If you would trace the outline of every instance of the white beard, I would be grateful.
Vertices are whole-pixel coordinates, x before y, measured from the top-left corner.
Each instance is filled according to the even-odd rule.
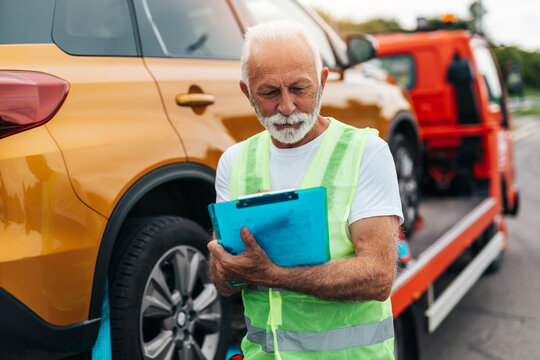
[[[298,142],[303,139],[306,135],[313,127],[320,111],[321,101],[320,102],[321,89],[319,88],[316,99],[315,108],[312,113],[296,113],[286,116],[278,112],[277,114],[269,117],[264,117],[261,115],[257,105],[253,98],[252,101],[257,117],[262,124],[269,132],[272,137],[278,141],[285,144],[293,144]],[[280,129],[275,125],[283,125],[286,124],[300,124],[299,128],[289,127]]]
[[[278,113],[270,117],[260,117],[259,119],[263,125],[269,132],[273,138],[282,143],[287,144],[293,144],[298,142],[304,138],[307,133],[311,130],[317,117],[317,115],[304,113],[294,113],[288,116]],[[275,125],[292,124],[290,125],[297,124],[300,123],[299,128],[289,127],[280,129]]]

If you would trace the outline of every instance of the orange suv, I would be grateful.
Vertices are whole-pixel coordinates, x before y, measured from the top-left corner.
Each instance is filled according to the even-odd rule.
[[[241,39],[246,28],[256,23],[274,19],[293,19],[306,25],[316,35],[326,66],[332,69],[324,93],[321,113],[356,126],[377,128],[389,143],[395,155],[409,229],[414,220],[417,202],[415,169],[418,156],[418,135],[412,105],[406,92],[378,68],[356,64],[373,53],[373,46],[366,38],[352,37],[348,48],[316,14],[291,0],[174,1],[170,0],[20,0],[0,3],[0,256],[0,335],[14,337],[36,348],[65,353],[78,353],[92,348],[98,332],[105,289],[108,280],[113,351],[129,359],[155,359],[221,358],[227,344],[231,317],[230,304],[219,297],[207,275],[206,246],[211,226],[206,208],[215,199],[214,175],[219,157],[225,149],[263,129],[239,88]]]

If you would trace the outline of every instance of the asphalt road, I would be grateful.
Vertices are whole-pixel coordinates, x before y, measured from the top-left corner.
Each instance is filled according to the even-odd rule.
[[[526,134],[517,139],[514,149],[514,153],[518,183],[521,193],[521,209],[517,218],[507,218],[509,242],[501,269],[497,274],[484,275],[467,294],[434,333],[421,338],[422,360],[487,360],[540,359],[540,162],[540,130],[531,124],[540,124],[540,118],[527,118],[517,122],[530,127]]]

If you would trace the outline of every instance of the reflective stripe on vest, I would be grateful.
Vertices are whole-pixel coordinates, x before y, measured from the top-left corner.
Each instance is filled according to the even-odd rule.
[[[380,322],[356,325],[348,327],[335,329],[331,329],[319,332],[297,332],[278,329],[276,334],[278,341],[280,351],[296,351],[323,352],[339,350],[358,347],[369,346],[381,343],[393,337],[393,318],[389,317]],[[263,351],[267,353],[274,352],[273,339],[273,334],[268,332],[264,329],[258,328],[251,325],[251,320],[246,316],[247,334],[247,338],[250,342],[261,345]]]
[[[366,358],[381,358],[388,359],[393,357],[393,328],[390,298],[383,302],[371,301],[353,303],[322,300],[311,296],[255,286],[251,286],[242,291],[248,332],[242,347],[247,359],[267,358],[261,354],[274,352],[276,359],[282,359],[280,352],[288,351],[303,352],[322,352],[338,350],[340,356],[344,350],[347,358],[353,359]],[[368,134],[378,134],[374,129],[355,129],[332,118],[329,126],[301,184],[301,189],[323,185],[327,190],[330,254],[332,260],[352,257],[356,254],[348,232],[348,220],[350,209],[356,190],[363,150]],[[266,131],[251,137],[240,149],[233,170],[231,181],[231,198],[235,199],[243,195],[252,194],[262,190],[271,190],[269,162],[270,156],[270,135]]]

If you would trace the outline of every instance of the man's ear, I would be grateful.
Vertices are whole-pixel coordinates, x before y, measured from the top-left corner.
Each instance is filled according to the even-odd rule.
[[[329,74],[329,70],[327,67],[323,67],[321,73],[321,93],[325,86],[326,82],[327,79]]]
[[[248,86],[243,81],[239,81],[239,83],[241,90],[251,103],[251,101]]]

